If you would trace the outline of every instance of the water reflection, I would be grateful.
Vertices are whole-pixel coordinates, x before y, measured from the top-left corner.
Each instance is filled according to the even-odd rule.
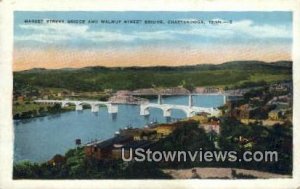
[[[115,121],[117,120],[117,113],[112,113],[111,116],[112,120]]]

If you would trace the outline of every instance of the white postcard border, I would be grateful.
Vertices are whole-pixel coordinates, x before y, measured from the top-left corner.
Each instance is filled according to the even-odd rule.
[[[295,188],[300,187],[300,137],[300,129],[297,127],[300,122],[300,109],[300,99],[296,98],[300,96],[300,34],[300,0],[192,0],[116,0],[112,1],[100,0],[73,1],[63,0],[2,0],[0,3],[0,189],[13,188],[77,188],[132,188],[201,188],[259,188]],[[294,133],[294,170],[292,179],[277,179],[233,180],[140,180],[12,180],[13,146],[12,98],[12,91],[13,85],[12,74],[13,40],[13,11],[17,10],[28,11],[106,11],[132,11],[136,10],[143,11],[293,11],[293,65],[294,99],[293,123]]]

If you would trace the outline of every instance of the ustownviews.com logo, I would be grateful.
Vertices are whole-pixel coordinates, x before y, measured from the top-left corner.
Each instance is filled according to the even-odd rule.
[[[253,161],[258,162],[278,162],[278,155],[277,151],[245,151],[240,154],[236,151],[205,151],[201,148],[197,151],[153,151],[149,149],[138,148],[134,149],[131,148],[127,149],[122,148],[122,161],[134,161],[141,162],[145,161],[152,162],[185,162],[189,161],[196,162],[194,161],[205,162],[227,162],[225,161],[232,162],[249,162]]]

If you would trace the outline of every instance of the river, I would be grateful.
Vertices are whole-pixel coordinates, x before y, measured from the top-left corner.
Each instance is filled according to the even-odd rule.
[[[92,113],[89,108],[82,111],[72,111],[54,115],[43,117],[14,121],[14,132],[15,136],[14,145],[14,162],[17,162],[27,160],[34,162],[41,162],[49,160],[56,154],[63,154],[68,150],[75,147],[75,139],[81,139],[83,144],[95,139],[102,140],[107,139],[113,136],[115,132],[122,128],[130,126],[135,127],[143,127],[147,124],[154,121],[161,123],[163,123],[186,117],[185,113],[179,110],[172,110],[171,118],[168,119],[164,117],[162,110],[156,109],[150,109],[150,115],[146,117],[139,115],[140,111],[138,105],[119,105],[118,112],[116,115],[108,114],[106,107],[101,107],[98,113]],[[205,95],[193,96],[193,106],[212,107],[217,107],[223,104],[223,96],[219,95],[213,95],[211,96]],[[169,104],[188,105],[188,96],[172,96],[163,98],[163,103]],[[154,103],[156,100],[152,100]]]

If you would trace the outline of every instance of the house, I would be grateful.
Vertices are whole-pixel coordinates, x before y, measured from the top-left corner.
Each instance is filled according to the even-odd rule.
[[[44,100],[48,100],[49,98],[49,96],[48,95],[44,95],[43,98]]]
[[[173,87],[171,88],[165,88],[160,90],[160,93],[163,94],[180,94],[184,95],[189,94],[189,90],[184,88],[185,87]]]
[[[113,150],[112,151],[112,159],[122,159],[122,151],[123,149],[124,157],[128,159],[130,156],[130,150],[132,151],[139,148],[140,149],[149,149],[154,143],[151,142],[146,140],[141,140],[137,141],[132,141],[122,146],[115,146]]]
[[[85,155],[88,157],[91,157],[97,159],[97,160],[112,159],[112,150],[117,147],[121,147],[131,141],[133,141],[133,138],[130,136],[117,136],[115,137],[114,137],[104,141],[100,141],[86,144],[84,148]]]
[[[253,145],[255,144],[255,139],[253,138],[248,138],[241,136],[239,136],[238,141],[239,145],[244,148],[247,149],[252,149]]]
[[[218,88],[214,87],[206,87],[204,91],[204,93],[218,93],[222,91]]]
[[[237,108],[241,105],[242,101],[242,99],[240,98],[236,98],[230,97],[232,98],[227,98],[226,104],[225,106],[227,107],[227,111],[223,112],[229,116],[234,117],[234,113],[236,112],[234,112],[236,109]]]
[[[233,117],[234,117],[238,119],[251,119],[255,113],[255,111],[258,109],[254,107],[253,107],[248,104],[244,104],[238,107],[233,109],[231,113]]]
[[[121,129],[120,132],[119,132],[121,136],[129,136],[133,137],[134,142],[135,141],[144,140],[153,140],[156,136],[157,132],[149,129],[132,128],[127,128],[129,129]]]
[[[156,131],[157,135],[158,138],[162,138],[171,134],[177,127],[173,125],[163,124],[161,125],[159,125],[151,128],[151,130]]]
[[[127,96],[131,95],[131,92],[127,90],[120,90],[116,92],[115,96]]]
[[[176,129],[187,126],[188,125],[198,125],[198,122],[193,120],[188,120],[186,121],[178,122],[170,124],[162,124],[155,126],[149,127],[148,129],[156,131],[158,139],[161,138],[163,138],[169,135],[175,131]]]
[[[279,84],[275,84],[271,85],[269,90],[271,91],[269,92],[285,92],[289,90],[290,90],[290,85],[287,84],[287,85],[283,83],[277,83]]]
[[[253,104],[260,104],[264,103],[264,102],[263,98],[259,97],[251,97],[250,99],[250,103]]]
[[[216,134],[220,134],[220,121],[212,120],[211,121],[206,123],[202,124],[199,125],[199,128],[203,128],[206,133],[215,132]]]
[[[63,156],[59,154],[55,155],[52,159],[48,161],[48,165],[49,164],[53,166],[60,166],[66,162],[66,158]]]
[[[195,87],[194,92],[197,93],[204,93],[205,91],[205,87]]]
[[[210,114],[205,112],[200,112],[202,113],[199,113],[192,117],[192,119],[199,122],[200,123],[204,123],[208,122],[208,121]]]
[[[17,99],[18,102],[24,102],[24,98],[25,100],[24,96],[18,96]]]
[[[268,118],[271,120],[279,120],[280,118],[280,112],[281,114],[280,110],[275,109],[275,110],[270,111],[268,114]]]
[[[112,93],[114,91],[111,89],[104,89],[104,93]]]
[[[250,105],[248,104],[243,104],[245,105],[241,105],[239,108],[240,112],[239,113],[239,118],[245,119],[249,119],[250,117]]]

